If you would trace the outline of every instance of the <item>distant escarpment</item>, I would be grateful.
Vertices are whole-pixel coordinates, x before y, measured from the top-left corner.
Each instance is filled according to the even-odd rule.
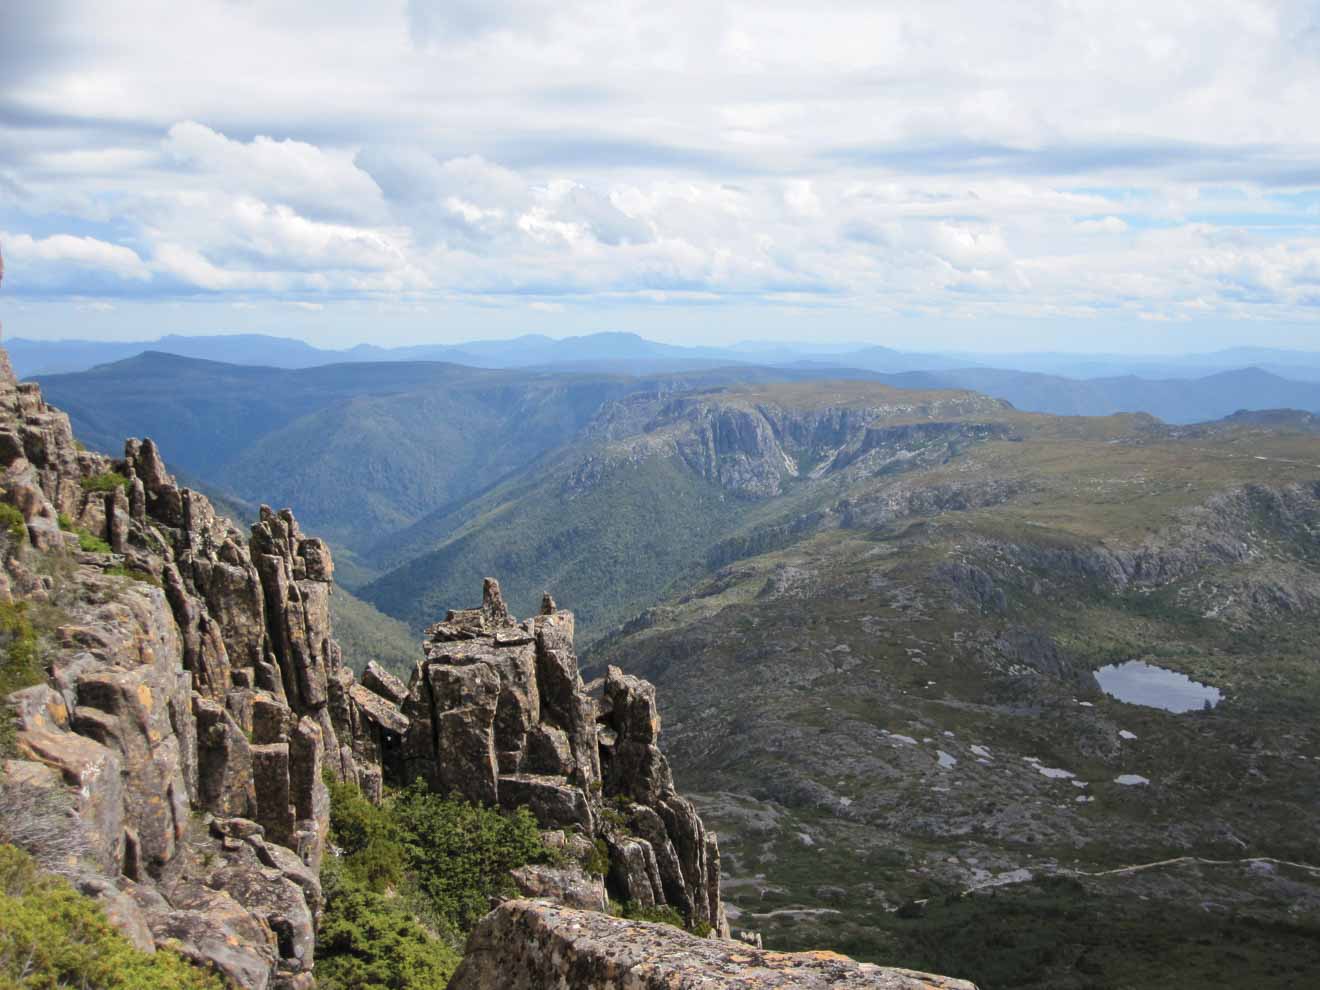
[[[310,990],[323,902],[318,869],[330,854],[328,779],[353,782],[370,798],[421,779],[434,791],[505,809],[530,808],[552,845],[576,854],[514,871],[518,891],[538,900],[539,929],[615,980],[567,976],[566,987],[619,987],[606,944],[578,939],[579,912],[604,911],[609,898],[644,911],[662,909],[692,932],[727,937],[718,843],[674,784],[659,742],[660,719],[653,686],[611,667],[600,681],[583,685],[574,649],[574,618],[546,596],[539,614],[520,622],[510,615],[495,581],[486,580],[481,608],[454,611],[429,628],[409,684],[372,663],[359,681],[345,665],[330,626],[331,555],[323,541],[304,535],[291,512],[264,508],[247,533],[217,513],[207,498],[175,483],[151,440],[129,440],[120,459],[86,451],[75,441],[66,415],[44,403],[37,386],[16,381],[0,366],[0,598],[4,707],[0,714],[0,841],[17,845],[101,904],[111,922],[144,952],[167,946],[245,990]],[[469,974],[525,964],[541,950],[500,928],[507,910],[473,934]],[[706,985],[740,986],[729,967],[741,951],[724,944],[693,957],[686,973]],[[600,917],[592,925],[628,927],[633,943],[658,958],[682,932]]]
[[[970,393],[902,393],[870,387],[862,402],[843,385],[845,394],[833,395],[827,388],[806,395],[788,386],[764,390],[730,390],[665,399],[639,395],[607,404],[589,430],[606,445],[587,460],[565,481],[565,492],[573,493],[593,486],[614,466],[659,456],[675,456],[695,475],[744,497],[762,499],[780,496],[790,482],[842,475],[850,480],[941,461],[961,444],[1012,436],[1009,425],[995,421],[1011,408],[1005,403]]]
[[[735,387],[677,393],[644,393],[606,402],[584,431],[571,443],[463,505],[433,515],[410,529],[408,556],[395,546],[372,561],[386,572],[360,590],[366,601],[418,629],[485,574],[498,573],[510,604],[529,612],[546,585],[578,604],[579,631],[586,643],[659,601],[673,586],[754,548],[756,553],[805,531],[835,525],[863,510],[851,507],[853,493],[883,481],[962,462],[970,451],[1016,440],[1028,421],[1002,402],[965,392],[906,392],[868,383],[842,382]]]

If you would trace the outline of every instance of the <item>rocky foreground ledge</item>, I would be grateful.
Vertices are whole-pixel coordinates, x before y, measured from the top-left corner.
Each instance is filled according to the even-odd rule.
[[[831,952],[782,953],[759,950],[734,941],[700,938],[666,925],[624,920],[607,914],[566,908],[547,900],[508,901],[482,920],[469,939],[464,960],[447,990],[537,990],[554,987],[588,990],[827,990],[977,990],[965,981],[856,962]]]

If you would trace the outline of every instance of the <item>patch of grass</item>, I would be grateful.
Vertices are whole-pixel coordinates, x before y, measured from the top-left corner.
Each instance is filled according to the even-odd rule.
[[[111,546],[103,539],[92,534],[86,530],[81,528],[76,531],[80,549],[85,552],[108,554],[113,552]]]
[[[123,566],[117,566],[106,569],[105,574],[112,576],[121,577],[138,582],[148,584],[158,588],[162,587],[162,583],[159,577],[139,569]]]
[[[127,490],[130,483],[128,478],[114,471],[109,471],[89,476],[81,480],[80,485],[85,492],[94,493],[109,493],[119,489]]]
[[[683,916],[670,905],[646,907],[630,901],[620,903],[610,901],[609,912],[615,916],[630,920],[669,925],[686,931]]]
[[[21,512],[14,506],[4,503],[0,503],[0,529],[6,532],[15,543],[26,542],[27,534],[26,522]]]
[[[40,662],[38,635],[31,619],[28,603],[23,602],[11,603],[0,603],[0,699],[15,691],[40,683],[45,677]],[[11,712],[7,705],[0,704],[0,755],[9,755],[13,752],[15,731]]]
[[[166,948],[151,955],[140,951],[112,927],[97,904],[58,879],[42,875],[27,855],[11,846],[0,846],[0,933],[0,984],[20,990],[49,990],[66,987],[129,990],[150,987],[154,990],[223,990],[221,977],[196,967]]]

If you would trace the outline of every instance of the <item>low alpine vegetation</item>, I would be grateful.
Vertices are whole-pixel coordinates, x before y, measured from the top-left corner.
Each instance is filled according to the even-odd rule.
[[[380,805],[372,805],[355,785],[327,780],[331,793],[331,839],[339,854],[327,858],[321,876],[327,901],[318,943],[316,973],[318,985],[329,990],[416,990],[444,986],[457,966],[467,932],[490,908],[492,899],[512,893],[509,871],[526,863],[547,860],[551,854],[542,844],[536,820],[526,809],[507,814],[430,793],[421,782],[387,796]]]
[[[80,894],[62,880],[41,872],[29,856],[11,845],[0,845],[0,954],[0,985],[25,990],[53,990],[57,988],[96,988],[100,990],[137,990],[146,986],[158,990],[223,990],[221,978],[194,966],[166,948],[150,955],[137,949],[111,926],[100,907],[91,899]]]
[[[109,471],[83,478],[80,483],[83,490],[90,493],[109,493],[119,489],[127,489],[129,485],[129,479],[115,471]]]

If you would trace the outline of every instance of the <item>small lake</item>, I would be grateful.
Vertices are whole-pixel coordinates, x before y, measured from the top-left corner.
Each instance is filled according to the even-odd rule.
[[[1183,674],[1139,661],[1131,661],[1101,668],[1094,673],[1102,690],[1111,697],[1127,703],[1159,708],[1170,712],[1179,713],[1214,707],[1221,699],[1221,692],[1217,688],[1194,681]]]

